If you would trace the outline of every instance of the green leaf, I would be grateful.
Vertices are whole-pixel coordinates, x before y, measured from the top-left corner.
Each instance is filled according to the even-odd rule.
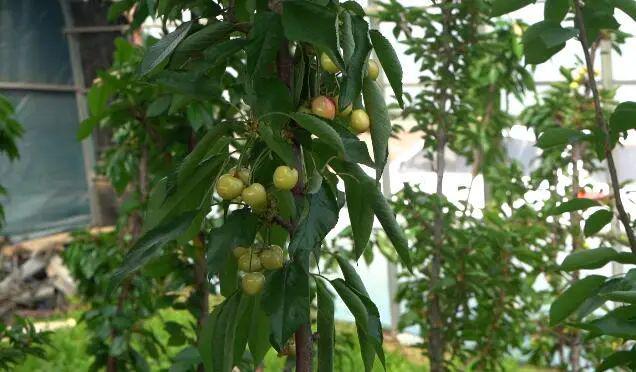
[[[399,256],[402,263],[406,266],[409,271],[412,271],[412,264],[409,252],[408,242],[403,230],[396,221],[395,216],[386,198],[382,195],[380,191],[376,189],[373,196],[372,204],[374,212],[384,230]]]
[[[339,41],[341,47],[343,51],[343,55],[345,64],[349,64],[355,47],[355,42],[353,36],[352,15],[348,12],[343,12],[339,14],[342,18],[342,24]]]
[[[197,347],[206,372],[210,372],[214,370],[213,361],[213,346],[212,348],[214,334],[217,322],[222,309],[233,301],[235,296],[229,297],[223,302],[215,307],[210,315],[204,321],[198,334]]]
[[[222,296],[227,297],[234,293],[239,288],[238,264],[237,260],[232,257],[228,258],[229,254],[225,252],[225,257],[213,258],[208,257],[208,261],[210,261],[207,266],[214,268],[223,262],[222,267],[218,269],[219,282],[220,292]],[[212,273],[214,271],[210,270],[208,271]]]
[[[109,349],[109,353],[107,353],[111,356],[115,356],[116,357],[121,355],[128,349],[128,345],[126,341],[126,339],[123,335],[119,335],[114,338],[111,343]]]
[[[254,309],[261,306],[256,302],[256,298],[252,296],[243,295],[241,299],[241,305],[243,309],[240,316],[236,320],[236,330],[234,340],[234,345],[233,349],[234,353],[233,360],[233,365],[239,365],[243,360],[250,335],[254,331],[252,322]]]
[[[89,116],[88,118],[82,121],[76,135],[77,140],[83,140],[89,137],[92,133],[96,126],[98,126],[102,118],[103,117],[97,116]]]
[[[221,63],[225,63],[228,58],[243,49],[249,42],[245,39],[236,38],[238,39],[232,39],[215,44],[205,49],[203,53],[205,61],[209,63],[213,66]]]
[[[558,24],[546,23],[545,27],[542,28],[543,33],[541,37],[545,44],[549,48],[558,47],[564,45],[569,40],[577,36],[578,36],[578,30],[574,28],[563,28]]]
[[[255,297],[255,306],[253,307],[251,323],[251,331],[249,335],[248,342],[249,348],[255,368],[262,362],[266,354],[270,348],[269,337],[271,331],[270,328],[270,320],[266,313],[262,309],[260,305],[262,300],[261,296]]]
[[[290,120],[287,116],[273,113],[288,113],[294,111],[293,100],[289,88],[280,80],[276,78],[261,78],[254,81],[254,92],[249,98],[249,103],[256,112],[259,117],[265,116],[262,120],[269,122],[278,127],[283,125]]]
[[[258,217],[250,212],[248,208],[236,210],[229,215],[221,226],[211,230],[207,239],[207,253],[208,269],[210,273],[216,273],[223,268],[228,257],[231,257],[231,250],[237,246],[242,246],[246,247],[252,245],[259,227],[259,221]]]
[[[636,348],[628,351],[624,350],[615,352],[609,356],[603,359],[602,363],[597,367],[596,371],[600,372],[612,369],[621,366],[629,366],[633,368],[635,364],[636,358]]]
[[[636,339],[636,321],[634,321],[636,314],[636,305],[629,305],[616,308],[604,316],[600,318],[584,324],[584,328],[594,333],[610,336],[631,339]]]
[[[494,0],[492,4],[491,12],[491,16],[496,17],[515,11],[524,7],[528,5],[536,2],[536,0]]]
[[[332,296],[321,279],[316,278],[317,304],[317,331],[319,336],[317,344],[318,350],[318,372],[333,372],[335,340],[335,327],[334,316],[335,308]]]
[[[279,156],[281,160],[289,166],[294,167],[296,166],[295,156],[292,148],[291,143],[288,142],[280,136],[280,132],[275,134],[272,129],[268,126],[264,125],[260,125],[258,129],[260,137],[265,143],[269,149],[271,149],[275,154]]]
[[[333,61],[342,68],[344,66],[344,62],[338,50],[336,30],[335,24],[337,20],[336,13],[333,9],[310,2],[306,1],[284,1],[283,6],[282,22],[286,37],[290,40],[306,42],[312,44],[329,55],[332,61]]]
[[[522,39],[524,47],[524,52],[526,59],[526,63],[531,64],[539,64],[544,62],[565,47],[565,42],[571,38],[577,35],[577,30],[570,28],[564,29],[557,23],[546,21],[542,21],[528,27],[524,34]]]
[[[362,17],[352,16],[352,28],[354,43],[354,49],[349,62],[346,67],[340,92],[338,101],[339,109],[343,110],[348,106],[353,103],[355,99],[359,96],[362,89],[364,75],[367,69],[368,58],[372,47],[369,37],[369,27],[367,23]]]
[[[362,255],[367,246],[373,227],[374,217],[374,213],[372,205],[369,201],[369,190],[376,187],[375,183],[369,178],[357,181],[351,177],[344,177],[347,208],[354,240],[354,251],[356,260]]]
[[[560,205],[552,209],[547,213],[550,215],[556,215],[568,212],[572,212],[580,210],[583,210],[600,205],[598,202],[592,199],[584,198],[574,198],[574,199],[561,203]]]
[[[175,57],[180,54],[185,54],[198,53],[219,41],[224,39],[233,31],[234,27],[231,23],[225,22],[211,22],[199,30],[186,37],[178,46],[175,51]]]
[[[337,254],[335,257],[342,272],[347,285],[359,292],[368,297],[368,293],[360,277],[355,269],[347,260]]]
[[[131,8],[135,4],[135,0],[121,0],[123,1],[112,2],[108,10],[107,19],[111,22],[116,21],[119,16],[123,13]]]
[[[618,252],[612,248],[598,248],[592,249],[578,251],[571,254],[566,257],[560,266],[560,269],[566,271],[574,271],[582,269],[595,269],[600,268],[616,258],[618,254]]]
[[[156,81],[159,85],[172,92],[186,96],[192,99],[207,100],[211,96],[217,96],[221,95],[222,91],[219,85],[219,80],[209,76],[203,75],[196,71],[177,71],[167,69],[156,74]],[[174,114],[174,107],[178,105],[177,97],[175,94],[170,112]]]
[[[369,188],[369,201],[376,216],[380,222],[384,230],[399,256],[402,263],[412,272],[412,265],[409,250],[408,242],[403,230],[397,222],[394,214],[387,200],[382,194],[377,186]],[[342,178],[352,178],[358,182],[366,184],[375,182],[363,171],[359,165],[342,162],[335,162],[331,164]]]
[[[187,230],[198,213],[198,211],[189,211],[150,230],[141,236],[126,255],[121,266],[113,273],[111,280],[111,286],[117,285],[128,275],[136,271],[156,256],[164,245],[175,240]]]
[[[220,156],[215,156],[201,163],[194,171],[192,176],[189,181],[174,185],[168,185],[168,180],[165,178],[160,181],[151,192],[144,222],[144,232],[152,229],[177,215],[186,211],[196,209],[201,216],[204,212],[202,205],[209,204],[212,187],[211,182],[219,172],[224,159]],[[202,222],[200,218],[194,220],[193,224],[197,222]],[[192,233],[192,228],[188,231]]]
[[[606,277],[598,275],[590,275],[574,283],[553,302],[550,308],[550,325],[553,326],[560,323],[577,310],[585,301],[589,297],[595,294],[597,291],[605,281]]]
[[[186,116],[190,126],[195,132],[202,128],[208,128],[213,126],[215,120],[212,115],[213,110],[213,106],[207,102],[193,102],[187,106],[186,111]]]
[[[600,1],[586,2],[582,8],[582,15],[588,40],[596,40],[602,31],[617,30],[617,32],[620,25],[614,17],[614,9],[611,4],[611,0],[598,0]]]
[[[349,131],[339,126],[334,127],[340,136],[345,148],[345,160],[351,162],[365,165],[370,167],[374,167],[374,163],[370,155],[366,142],[362,141],[355,135]]]
[[[384,98],[383,90],[371,79],[365,77],[363,88],[363,94],[365,106],[370,119],[371,125],[370,129],[371,133],[376,173],[376,182],[381,178],[388,157],[388,141],[391,135],[392,126],[390,121],[387,107]]]
[[[335,226],[338,220],[339,208],[338,204],[332,192],[324,181],[321,187],[316,193],[307,195],[307,211],[304,217],[299,222],[288,247],[288,250],[291,257],[296,256],[303,252],[310,251],[321,244],[325,237]]]
[[[634,20],[636,21],[636,1],[632,0],[612,0],[613,5],[617,8],[624,12]]]
[[[337,153],[340,158],[344,158],[345,154],[345,149],[341,138],[334,128],[322,119],[312,115],[301,113],[290,114],[294,120],[300,126],[319,138],[323,142],[328,145]]]
[[[554,22],[561,22],[566,16],[569,10],[570,6],[570,0],[546,0],[544,7],[544,19]]]
[[[193,346],[188,346],[180,351],[174,358],[174,362],[169,371],[170,372],[191,371],[195,367],[202,362],[201,357],[197,348]]]
[[[590,236],[595,234],[601,230],[605,226],[611,222],[613,218],[613,213],[608,210],[603,209],[596,211],[586,220],[584,228],[584,232],[585,236]]]
[[[145,75],[151,72],[161,64],[169,57],[179,44],[187,35],[192,25],[192,22],[185,22],[177,27],[174,31],[167,35],[158,42],[150,47],[144,56],[140,66],[140,71],[141,75]]]
[[[402,108],[404,107],[403,96],[403,85],[402,81],[403,77],[403,71],[398,57],[390,42],[377,30],[372,30],[369,32],[374,50],[397,99],[398,104]]]
[[[178,185],[182,185],[192,182],[192,178],[196,175],[197,169],[202,161],[208,156],[210,155],[210,150],[213,149],[213,145],[223,136],[229,135],[231,128],[231,123],[225,122],[214,126],[205,134],[203,138],[198,141],[197,144],[191,153],[187,155],[178,168]]]
[[[214,328],[212,338],[212,342],[207,346],[212,348],[212,361],[213,371],[218,372],[230,372],[234,366],[234,349],[239,322],[238,321],[243,318],[245,312],[249,310],[249,296],[243,296],[241,292],[237,291],[234,295],[226,299],[214,324]]]
[[[164,95],[157,98],[150,103],[147,108],[146,113],[146,117],[156,117],[166,112],[170,106],[173,98],[169,95]]]
[[[627,131],[632,129],[636,129],[636,102],[621,102],[616,108],[610,118],[610,128],[612,132],[617,134],[621,132]]]
[[[630,303],[631,304],[636,304],[636,290],[629,290],[627,291],[614,291],[602,294],[601,293],[601,297],[607,300],[618,302]]]
[[[89,90],[86,96],[89,108],[91,115],[95,116],[99,116],[103,114],[108,108],[108,103],[114,92],[113,86],[109,84],[102,83],[93,85]]]
[[[550,128],[541,133],[537,141],[537,147],[544,149],[557,146],[565,146],[563,145],[574,143],[586,137],[587,136],[580,131],[566,128]]]
[[[247,47],[247,71],[250,76],[258,74],[266,69],[275,59],[284,37],[283,29],[279,15],[273,12],[260,12],[255,15],[253,25],[249,35],[249,43]]]
[[[383,347],[382,348],[383,340],[383,332],[378,309],[371,299],[367,296],[354,289],[354,292],[360,297],[367,311],[368,317],[368,322],[366,326],[366,338],[368,342],[374,350],[385,370],[386,370],[386,362]],[[357,331],[360,335],[360,330]]]
[[[372,371],[376,352],[384,366],[385,363],[382,347],[382,331],[379,318],[379,314],[376,307],[368,297],[352,288],[350,285],[341,279],[335,279],[330,282],[347,307],[355,318],[358,337],[360,344],[362,357],[365,367],[365,371]]]
[[[310,322],[309,305],[310,301],[309,294],[309,284],[307,274],[298,262],[294,261],[290,261],[283,269],[273,272],[268,279],[262,298],[262,308],[270,317],[271,332],[270,339],[272,345],[278,351],[282,350],[286,342],[302,324]]]
[[[285,219],[294,220],[296,216],[296,207],[294,199],[293,194],[290,190],[284,190],[276,189],[271,192],[276,201],[276,205],[278,210],[278,214]]]

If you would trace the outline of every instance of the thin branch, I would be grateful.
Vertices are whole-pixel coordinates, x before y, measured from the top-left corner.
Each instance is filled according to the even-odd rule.
[[[583,19],[580,5],[578,0],[574,0],[575,17],[577,25],[579,29],[579,39],[584,53],[587,69],[589,84],[593,95],[596,117],[596,122],[604,137],[604,150],[608,165],[608,171],[610,175],[612,189],[614,194],[616,207],[621,221],[625,229],[631,251],[636,255],[636,237],[632,228],[630,218],[625,209],[620,194],[620,184],[618,179],[616,167],[612,153],[609,134],[609,129],[601,107],[598,89],[594,75],[594,68],[589,49],[589,44]]]

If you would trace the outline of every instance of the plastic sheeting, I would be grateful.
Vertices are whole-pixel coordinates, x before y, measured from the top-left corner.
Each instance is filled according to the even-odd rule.
[[[17,120],[25,127],[25,136],[19,141],[20,159],[12,164],[6,158],[0,158],[0,183],[8,189],[8,197],[0,200],[5,205],[6,224],[0,234],[7,235],[15,239],[70,229],[85,225],[90,221],[88,190],[83,165],[81,144],[76,140],[76,131],[78,124],[77,111],[74,93],[15,90],[0,90],[0,94],[7,96],[15,104]],[[64,20],[57,0],[0,0],[0,82],[13,82],[73,85],[67,42],[63,32]]]

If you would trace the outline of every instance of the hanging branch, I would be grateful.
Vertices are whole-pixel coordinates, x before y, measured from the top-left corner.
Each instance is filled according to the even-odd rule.
[[[581,44],[585,58],[587,68],[588,78],[593,97],[594,102],[597,126],[603,134],[604,140],[604,151],[607,161],[611,181],[611,185],[615,200],[616,208],[619,214],[619,218],[625,229],[631,251],[636,255],[636,237],[632,228],[630,219],[624,207],[620,193],[620,184],[618,178],[609,137],[609,129],[601,107],[598,89],[594,75],[594,70],[593,63],[589,49],[589,44],[583,19],[581,10],[581,6],[578,0],[573,1],[574,6],[576,23],[579,29],[579,40]]]

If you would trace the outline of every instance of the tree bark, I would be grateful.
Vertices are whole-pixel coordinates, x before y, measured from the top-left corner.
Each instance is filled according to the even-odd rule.
[[[307,323],[300,326],[294,335],[294,339],[296,348],[296,372],[309,372],[312,370],[313,350],[313,340],[312,336],[311,323]],[[281,44],[277,57],[277,70],[279,78],[291,89],[293,72],[294,67],[293,63],[293,59],[289,51],[289,42],[285,39]],[[299,174],[299,181],[292,191],[296,197],[302,197],[304,193],[304,180],[302,154],[302,149],[295,137],[292,142],[296,163],[296,167]],[[292,238],[293,230],[290,234],[290,239]],[[309,255],[306,259],[309,260]]]
[[[147,146],[142,145],[139,163],[139,167],[137,181],[135,185],[142,201],[145,201],[148,195],[149,186],[148,173],[148,151]],[[128,222],[128,230],[135,240],[141,234],[142,228],[143,218],[140,211],[137,211],[130,216]],[[121,312],[132,286],[130,278],[123,280],[122,289],[119,295],[117,305],[117,312]],[[110,355],[107,357],[106,368],[107,372],[116,372],[118,369],[118,362],[116,357]],[[111,331],[111,340],[117,336],[117,332],[114,330]]]
[[[443,321],[440,302],[439,298],[435,290],[429,290],[427,298],[429,305],[428,317],[429,331],[428,337],[429,347],[430,368],[431,372],[439,372],[444,371],[444,351],[443,328]],[[429,288],[435,288],[440,279],[440,274],[442,262],[441,256],[443,245],[443,212],[441,206],[438,206],[435,212],[434,231],[434,245],[433,256],[429,268],[429,275],[430,283]],[[436,192],[439,204],[443,199],[443,180],[445,168],[445,159],[444,155],[446,135],[444,126],[438,123],[437,138],[436,165],[437,183]]]

